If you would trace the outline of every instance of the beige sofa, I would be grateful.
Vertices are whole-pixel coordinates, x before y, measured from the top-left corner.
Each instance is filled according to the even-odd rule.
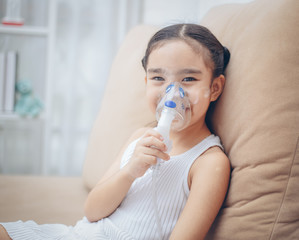
[[[225,150],[231,161],[232,169],[230,188],[222,208],[206,239],[278,239],[299,239],[299,106],[299,0],[260,0],[248,4],[235,4],[218,7],[210,11],[201,23],[211,29],[216,35],[231,51],[231,59],[227,71],[227,80],[224,92],[211,113],[213,130],[221,137]],[[73,224],[83,216],[83,204],[89,190],[98,180],[114,158],[125,140],[132,131],[153,121],[154,117],[148,112],[144,97],[144,74],[140,62],[148,39],[158,28],[150,26],[138,26],[129,33],[118,53],[113,64],[102,106],[91,134],[82,177],[75,178],[57,177],[13,176],[0,176],[0,221],[11,221],[32,219],[40,223],[51,223],[55,222]]]

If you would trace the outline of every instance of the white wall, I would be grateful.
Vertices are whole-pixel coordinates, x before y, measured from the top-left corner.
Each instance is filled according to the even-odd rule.
[[[44,168],[44,174],[73,175],[80,175],[91,128],[100,106],[111,64],[120,44],[128,31],[137,24],[150,24],[162,26],[182,22],[189,22],[198,23],[205,13],[212,7],[220,4],[236,2],[243,3],[252,0],[56,0],[56,16],[49,16],[55,19],[56,25],[52,67],[50,72],[51,102],[47,107],[50,112],[48,122],[49,141],[46,147],[46,161]],[[31,25],[45,25],[43,21],[48,0],[21,0],[24,4],[23,12],[27,15],[27,23]],[[4,0],[0,0],[0,15],[3,14]],[[38,65],[35,69],[40,69]]]
[[[198,23],[207,12],[213,7],[219,5],[230,3],[244,3],[253,1],[251,0],[162,0],[144,0],[144,5],[143,22],[147,24],[162,25],[160,26],[176,23],[186,22],[191,23]]]

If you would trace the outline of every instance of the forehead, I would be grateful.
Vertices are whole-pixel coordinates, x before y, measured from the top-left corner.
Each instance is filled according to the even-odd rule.
[[[186,68],[194,68],[192,69],[201,68],[210,68],[207,59],[206,61],[207,55],[207,49],[203,47],[200,43],[192,39],[185,40],[179,39],[175,39],[169,40],[162,41],[156,44],[152,50],[149,56],[148,61],[148,68],[157,68],[161,66],[177,68],[181,67]]]

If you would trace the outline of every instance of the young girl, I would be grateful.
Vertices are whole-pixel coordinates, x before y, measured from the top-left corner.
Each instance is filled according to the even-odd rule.
[[[206,114],[211,102],[215,102],[222,92],[225,82],[224,72],[230,56],[229,51],[223,47],[209,30],[199,25],[191,24],[178,24],[164,28],[156,33],[150,40],[142,63],[146,73],[146,96],[150,109],[155,113],[161,94],[170,83],[178,83],[185,93],[190,105],[187,110],[191,116],[190,121],[182,130],[170,130],[170,138],[172,142],[172,148],[168,149],[161,134],[155,129],[146,128],[139,130],[132,135],[119,157],[104,176],[89,194],[85,206],[85,217],[73,227],[69,227],[62,225],[38,225],[32,221],[27,222],[3,223],[0,233],[8,239],[8,234],[13,239],[168,239],[204,239],[222,204],[227,191],[230,175],[230,162],[223,152],[219,138],[211,133],[205,122]],[[159,169],[154,179],[155,185],[153,189],[152,175],[159,158],[165,161],[159,165]]]

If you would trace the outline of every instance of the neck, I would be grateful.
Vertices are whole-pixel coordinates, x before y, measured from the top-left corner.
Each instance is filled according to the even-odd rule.
[[[200,122],[202,123],[198,123],[191,125],[184,129],[180,131],[176,132],[172,131],[170,134],[170,139],[172,140],[173,146],[171,153],[171,155],[176,155],[181,153],[191,148],[211,134],[211,133],[206,124],[205,121]]]

